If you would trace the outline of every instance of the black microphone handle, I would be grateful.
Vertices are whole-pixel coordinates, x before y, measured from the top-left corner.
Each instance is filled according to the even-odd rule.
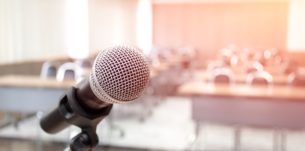
[[[105,102],[96,97],[96,96],[93,92],[88,80],[86,79],[84,80],[82,80],[77,86],[76,96],[79,102],[83,107],[88,109],[89,110],[98,110],[107,106],[112,105],[110,104]]]
[[[94,127],[104,118],[110,113],[112,106],[112,104],[102,107],[104,108],[95,109],[91,109],[90,107],[83,104],[84,101],[78,98],[76,93],[78,89],[72,86],[60,100],[58,107],[43,117],[40,121],[41,128],[46,132],[49,133],[53,134],[58,132],[62,130],[71,125],[71,124],[82,128],[83,127]]]
[[[53,134],[58,132],[64,129],[70,125],[66,120],[63,115],[60,111],[59,107],[57,108],[56,108],[45,116],[40,120],[40,125],[43,130],[48,133]]]

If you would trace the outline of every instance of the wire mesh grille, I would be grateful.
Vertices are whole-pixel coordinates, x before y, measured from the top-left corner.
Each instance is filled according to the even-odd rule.
[[[116,47],[110,48],[100,52],[95,61],[90,77],[90,85],[93,91],[98,98],[104,101],[111,103],[122,103],[127,102],[133,100],[137,98],[141,95],[145,88],[148,82],[149,78],[149,69],[147,60],[138,48],[135,48],[123,46],[118,46]]]

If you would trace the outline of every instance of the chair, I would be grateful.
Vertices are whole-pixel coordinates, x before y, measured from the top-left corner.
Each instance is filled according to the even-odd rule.
[[[286,61],[282,63],[282,65],[284,68],[283,67],[283,71],[285,74],[289,74],[297,72],[299,66],[296,62],[285,60]]]
[[[220,61],[214,61],[216,62],[212,62],[207,65],[207,71],[212,71],[216,69],[223,68],[227,67],[226,66],[224,62]]]
[[[79,68],[76,64],[71,62],[69,62],[62,64],[58,69],[57,76],[56,74],[56,78],[58,81],[71,80],[77,80],[78,76]]]
[[[273,79],[272,75],[265,71],[260,71],[252,73],[251,73],[247,76],[246,83],[249,85],[271,85],[273,80]]]
[[[248,67],[246,72],[248,73],[252,73],[256,72],[263,71],[264,68],[262,64],[256,61],[257,62],[254,62]]]
[[[305,78],[301,75],[300,75],[297,73],[291,73],[288,77],[288,81],[289,85],[296,86],[305,86]]]
[[[219,68],[214,70],[213,69],[212,74],[210,78],[210,82],[216,83],[227,84],[231,84],[233,81],[233,74],[231,70],[227,68]]]
[[[57,67],[58,65],[54,62],[50,61],[46,61],[48,62],[43,63],[40,75],[41,78],[44,79],[55,77],[56,77],[57,71]]]
[[[77,81],[81,81],[82,79],[86,79],[90,73],[92,69],[93,62],[88,57],[87,59],[77,60],[76,59],[74,63],[76,64],[77,70],[76,79]]]

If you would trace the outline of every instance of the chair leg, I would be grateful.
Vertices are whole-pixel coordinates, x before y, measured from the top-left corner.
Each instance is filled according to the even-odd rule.
[[[22,116],[20,115],[17,116],[19,117],[15,117],[13,113],[9,112],[6,112],[5,114],[4,121],[0,123],[0,129],[7,128],[5,127],[13,126],[17,129],[19,125],[18,124],[24,120],[26,120],[35,116],[37,114],[33,113],[29,113]]]
[[[280,139],[281,137],[280,141],[280,145],[279,148],[280,146],[280,151],[286,151],[286,142],[287,134],[285,130],[282,130],[280,133]]]
[[[273,145],[273,151],[285,151],[286,149],[286,132],[280,129],[276,129],[274,130]]]
[[[273,138],[273,146],[272,150],[274,151],[278,151],[278,130],[274,129]]]
[[[198,150],[199,149],[195,148],[197,142],[200,134],[200,130],[201,126],[200,122],[195,122],[195,127],[194,138],[192,138],[192,139],[189,146],[187,150],[191,150],[190,151],[194,150]]]
[[[240,127],[236,127],[234,130],[234,151],[240,151],[241,145],[241,128]]]
[[[35,143],[36,151],[43,151],[44,150],[43,147],[42,132],[42,130],[39,125],[39,120],[37,117],[37,132],[36,139]]]
[[[200,136],[201,128],[201,124],[199,120],[198,122],[196,122],[195,136],[194,140],[193,141],[193,145],[195,145],[195,144],[198,140]],[[198,150],[196,148],[193,150]]]

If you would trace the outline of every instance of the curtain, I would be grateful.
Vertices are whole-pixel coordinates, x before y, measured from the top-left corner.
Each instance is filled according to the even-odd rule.
[[[66,54],[65,49],[66,49],[65,42],[65,35],[64,30],[65,26],[64,19],[64,7],[65,1],[61,0],[0,0],[0,63],[7,62],[11,62],[23,60],[43,58],[50,56],[62,54]]]
[[[71,55],[71,53],[80,54],[80,50],[75,48],[78,44],[72,45],[77,42],[71,42],[70,37],[86,44],[86,40],[81,40],[85,37],[78,37],[83,34],[77,33],[87,30],[68,30],[70,27],[75,29],[77,23],[82,18],[72,15],[72,17],[76,17],[73,23],[69,21],[69,9],[68,5],[76,1],[70,0],[0,0],[0,63],[34,59],[44,59],[50,56],[67,55]],[[128,45],[136,45],[150,47],[151,37],[151,26],[147,27],[151,22],[151,16],[140,16],[136,13],[142,13],[137,10],[144,10],[149,12],[145,14],[150,15],[150,0],[88,0],[88,6],[84,5],[84,7],[88,7],[88,31],[88,47],[90,53],[115,45],[123,44]],[[143,30],[137,30],[138,27]],[[76,36],[71,36],[71,33]],[[143,1],[145,3],[138,3]]]
[[[12,61],[13,59],[17,59],[21,57],[22,53],[21,49],[23,45],[22,36],[22,24],[21,26],[22,19],[20,5],[20,0],[0,0],[0,62]]]

